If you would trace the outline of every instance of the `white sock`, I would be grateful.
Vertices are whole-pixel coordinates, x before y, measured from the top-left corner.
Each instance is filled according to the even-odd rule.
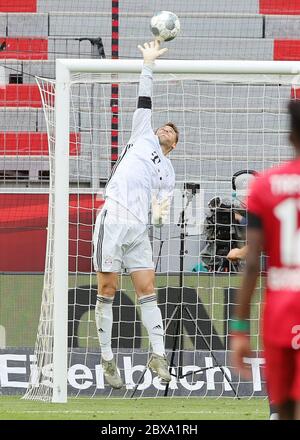
[[[97,295],[97,301],[95,311],[95,317],[98,337],[100,345],[102,358],[107,361],[110,361],[113,357],[113,353],[111,347],[111,341],[113,320],[113,316],[112,307],[114,298],[112,297],[103,296]]]
[[[165,355],[164,340],[164,331],[161,312],[157,304],[157,299],[155,293],[150,295],[144,296],[139,298],[139,302],[141,309],[141,316],[143,325],[145,326],[148,332],[149,337],[153,352],[154,353],[163,356]]]

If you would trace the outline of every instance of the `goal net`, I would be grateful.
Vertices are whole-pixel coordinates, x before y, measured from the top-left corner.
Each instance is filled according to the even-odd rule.
[[[243,203],[250,170],[260,171],[292,157],[288,137],[287,101],[298,92],[293,86],[293,63],[259,62],[210,62],[158,61],[154,75],[153,128],[172,120],[180,130],[180,142],[170,156],[176,175],[176,186],[169,224],[158,230],[149,223],[149,233],[153,249],[158,300],[166,330],[165,342],[173,378],[167,388],[146,368],[149,354],[149,342],[141,322],[140,312],[129,276],[124,267],[113,306],[114,319],[112,345],[125,386],[120,390],[113,390],[104,380],[94,314],[97,294],[97,281],[92,262],[92,235],[96,216],[103,204],[104,188],[113,166],[130,136],[132,118],[137,102],[140,62],[99,60],[90,66],[72,59],[72,66],[65,67],[56,82],[38,78],[47,123],[50,167],[50,186],[47,252],[41,311],[30,381],[25,398],[52,401],[65,401],[67,396],[146,397],[167,396],[264,396],[263,361],[260,350],[259,326],[266,262],[266,257],[261,257],[261,272],[251,310],[251,341],[255,356],[248,360],[253,380],[246,381],[238,376],[231,364],[229,346],[228,324],[232,316],[237,288],[240,282],[243,263],[230,264],[226,256],[231,249],[243,247],[246,242],[245,225],[237,219],[246,215]]]

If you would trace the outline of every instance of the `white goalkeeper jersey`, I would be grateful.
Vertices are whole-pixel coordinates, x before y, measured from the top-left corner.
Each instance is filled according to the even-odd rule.
[[[175,175],[173,166],[170,160],[164,155],[160,145],[158,137],[154,133],[151,124],[152,69],[144,66],[140,78],[138,107],[133,116],[131,137],[122,152],[112,171],[105,190],[105,197],[113,200],[117,202],[135,216],[140,221],[147,225],[152,198],[153,194],[160,200],[166,197],[172,198],[175,185]]]

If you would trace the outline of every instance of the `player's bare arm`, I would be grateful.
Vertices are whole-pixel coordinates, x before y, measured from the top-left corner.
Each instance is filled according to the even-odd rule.
[[[250,357],[251,353],[249,333],[250,304],[255,288],[260,268],[260,255],[263,244],[263,231],[258,228],[248,228],[248,248],[246,260],[246,267],[243,275],[241,288],[238,293],[236,310],[235,314],[236,320],[233,324],[232,333],[233,335],[231,347],[233,351],[232,359],[234,365],[244,377],[249,378],[252,376],[249,367],[244,362],[244,357]]]
[[[227,259],[231,261],[243,260],[246,258],[248,250],[248,246],[246,245],[241,248],[237,248],[231,249],[231,250],[227,255]]]

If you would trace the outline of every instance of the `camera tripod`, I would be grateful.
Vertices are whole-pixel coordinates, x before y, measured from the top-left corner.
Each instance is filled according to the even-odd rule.
[[[172,352],[169,367],[170,374],[178,380],[191,375],[200,374],[207,370],[218,367],[230,386],[235,396],[239,399],[237,392],[233,386],[231,380],[223,367],[219,363],[204,335],[197,321],[193,316],[189,309],[188,305],[184,303],[183,293],[184,291],[184,260],[185,250],[186,224],[185,212],[197,191],[201,188],[196,184],[190,184],[186,183],[184,186],[183,201],[185,204],[181,212],[178,224],[176,225],[180,227],[180,251],[179,255],[180,259],[179,276],[179,293],[176,305],[165,327],[165,334],[173,320],[177,320],[176,328],[173,335],[173,341]],[[203,368],[199,368],[198,370],[184,374],[182,370],[183,364],[183,316],[185,312],[192,323],[193,321],[198,336],[200,336],[211,356],[215,365]],[[149,360],[133,391],[131,397],[134,397],[135,393],[143,379],[147,369]],[[172,367],[175,367],[175,357],[177,345],[179,353],[177,372],[176,375],[172,373]],[[168,397],[169,383],[167,382],[163,396]]]

